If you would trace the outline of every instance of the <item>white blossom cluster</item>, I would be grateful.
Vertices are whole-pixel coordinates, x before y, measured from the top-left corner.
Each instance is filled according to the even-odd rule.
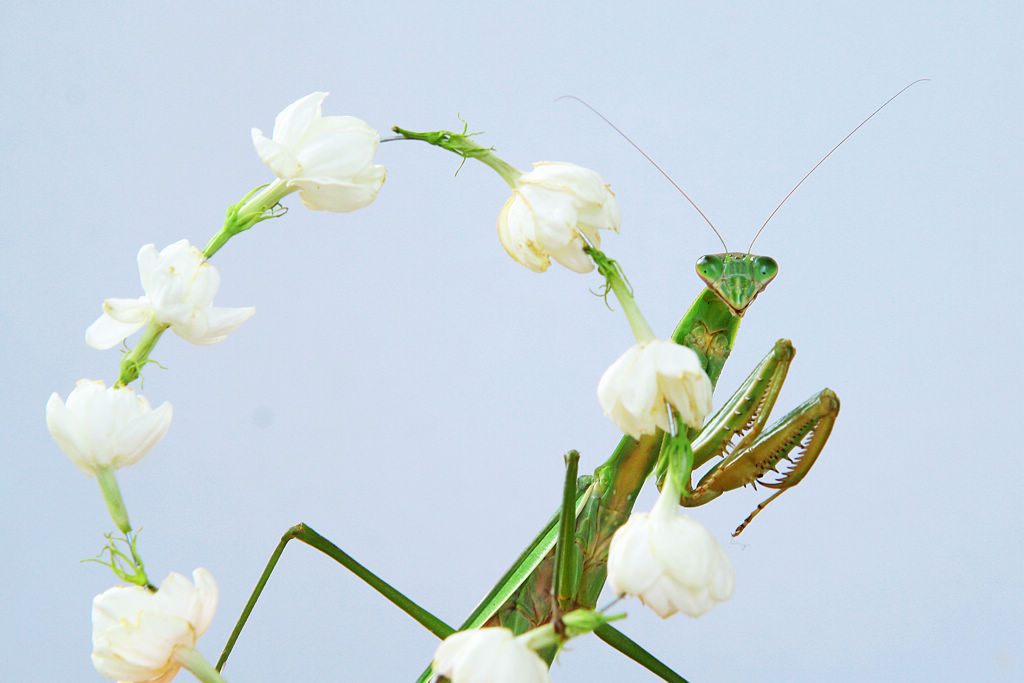
[[[346,213],[373,203],[386,177],[385,167],[373,163],[380,141],[379,132],[352,116],[322,116],[325,92],[314,92],[289,105],[276,117],[271,137],[254,127],[250,133],[258,155],[277,177],[228,211],[231,224],[202,251],[184,238],[161,249],[150,243],[138,250],[137,263],[143,294],[136,298],[107,298],[100,316],[85,332],[88,346],[110,350],[141,330],[146,330],[130,357],[140,365],[166,329],[196,346],[221,343],[255,313],[254,307],[225,308],[213,306],[221,277],[208,258],[232,235],[276,214],[273,209],[284,196],[297,191],[306,208]],[[191,580],[172,572],[157,589],[149,585],[115,586],[94,598],[92,663],[103,676],[120,681],[166,683],[184,666],[204,681],[223,681],[194,648],[213,618],[219,592],[212,576],[200,567]],[[679,490],[668,484],[651,513],[635,515],[613,535],[608,566],[610,586],[619,594],[635,595],[664,618],[678,611],[697,617],[732,594],[735,578],[728,558],[703,526],[678,513]],[[619,231],[621,216],[613,194],[598,173],[567,162],[540,162],[525,174],[505,164],[512,194],[499,214],[499,240],[513,259],[534,272],[546,271],[552,260],[582,274],[593,270],[602,230]],[[130,543],[130,527],[113,472],[141,460],[169,430],[173,409],[167,401],[156,408],[127,385],[138,375],[137,369],[110,387],[98,380],[80,379],[65,401],[55,392],[46,404],[46,425],[59,446],[82,472],[99,480],[110,512]],[[711,384],[696,353],[680,344],[654,338],[630,298],[625,310],[639,342],[611,365],[598,384],[598,398],[603,410],[623,432],[636,437],[672,430],[673,413],[690,427],[699,427],[711,409]],[[502,627],[457,632],[440,643],[434,658],[434,672],[459,683],[543,683],[550,680],[546,664],[534,650],[561,641],[552,631],[516,636]],[[600,619],[579,631],[595,629]]]

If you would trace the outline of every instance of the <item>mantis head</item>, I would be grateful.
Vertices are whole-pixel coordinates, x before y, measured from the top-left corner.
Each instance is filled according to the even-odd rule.
[[[715,293],[733,312],[737,316],[742,316],[746,309],[765,288],[777,274],[778,266],[775,260],[769,257],[737,252],[728,252],[703,256],[696,264],[697,273],[709,289]]]

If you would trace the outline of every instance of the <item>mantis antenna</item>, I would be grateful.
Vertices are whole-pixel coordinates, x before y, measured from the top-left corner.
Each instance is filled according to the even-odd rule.
[[[694,208],[707,223],[722,243],[725,252],[729,251],[721,234],[704,213],[682,188],[676,183],[662,167],[627,135],[600,112],[583,99],[572,95],[559,96],[555,101],[566,99],[573,99],[589,109],[600,118],[621,136],[658,170]]]
[[[852,130],[810,169],[807,173],[790,191],[768,217],[757,232],[748,247],[747,253],[749,255],[754,243],[766,226],[778,211],[812,173],[855,133],[891,102],[908,89],[920,82],[930,80],[930,78],[920,78],[905,86],[882,104]]]

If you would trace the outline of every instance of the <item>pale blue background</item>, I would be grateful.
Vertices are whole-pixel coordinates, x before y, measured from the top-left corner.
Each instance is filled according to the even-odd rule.
[[[861,131],[810,179],[778,215],[755,247],[780,261],[780,276],[747,315],[721,387],[734,387],[778,337],[791,337],[799,351],[778,408],[789,408],[825,385],[838,391],[844,407],[828,448],[804,483],[771,505],[737,543],[727,533],[764,497],[747,489],[693,513],[721,539],[737,567],[737,594],[704,618],[661,621],[631,601],[623,628],[693,681],[1021,680],[1024,559],[1021,530],[1021,360],[1022,12],[1020,2],[637,3],[568,3],[7,3],[2,30],[2,324],[3,533],[1,677],[12,681],[99,681],[89,662],[89,600],[114,582],[107,571],[77,562],[95,553],[110,525],[96,487],[69,464],[45,431],[42,408],[51,390],[66,395],[79,377],[114,379],[119,354],[88,349],[81,338],[106,297],[140,295],[134,258],[143,243],[204,242],[218,227],[226,206],[271,177],[250,146],[249,127],[270,128],[279,109],[312,90],[331,90],[325,113],[357,115],[379,129],[457,127],[459,114],[509,161],[568,160],[599,170],[622,202],[623,230],[604,244],[624,264],[652,325],[666,335],[700,289],[692,262],[721,247],[705,225],[651,166],[592,114],[557,95],[583,96],[626,130],[686,188],[736,249],[743,249],[768,213],[817,159],[881,102],[918,76],[934,79],[909,91]],[[195,348],[170,335],[159,344],[143,390],[153,402],[173,401],[175,421],[165,441],[120,480],[153,577],[204,565],[221,583],[221,607],[199,649],[214,660],[269,553],[286,527],[304,520],[453,624],[467,613],[556,506],[565,449],[578,448],[587,470],[603,461],[618,437],[594,399],[598,376],[631,343],[625,323],[588,292],[600,280],[558,269],[536,276],[508,259],[495,237],[495,220],[509,190],[488,168],[469,164],[453,179],[458,159],[422,144],[394,143],[380,150],[389,177],[375,205],[351,215],[313,214],[289,197],[290,213],[231,242],[214,260],[223,277],[220,306],[256,305],[257,315],[219,347]],[[305,680],[408,681],[428,662],[437,641],[353,577],[304,547],[290,548],[225,672],[231,682]],[[555,681],[640,681],[652,678],[594,639],[580,639],[553,669]]]

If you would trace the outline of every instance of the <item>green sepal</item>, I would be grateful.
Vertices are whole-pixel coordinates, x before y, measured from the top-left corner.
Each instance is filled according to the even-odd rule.
[[[203,251],[203,256],[209,260],[231,237],[247,230],[263,220],[281,217],[287,212],[286,208],[279,205],[279,200],[292,191],[284,180],[278,179],[271,183],[260,186],[250,192],[239,202],[228,207],[222,228],[207,244]]]
[[[138,532],[125,533],[124,538],[115,538],[112,531],[103,535],[107,540],[107,544],[101,549],[96,558],[89,558],[82,561],[97,563],[109,568],[121,580],[127,583],[146,588],[153,593],[158,589],[151,583],[146,575],[143,562],[136,549],[136,544]],[[119,548],[119,543],[127,546],[130,556]],[[106,552],[109,556],[109,560],[100,559]]]
[[[392,130],[406,139],[423,141],[456,154],[465,160],[470,158],[478,160],[495,170],[511,187],[515,187],[516,181],[522,174],[520,170],[509,164],[496,155],[493,147],[483,147],[470,138],[479,133],[467,134],[468,126],[465,122],[461,134],[445,130],[426,132],[417,132],[394,126]]]

